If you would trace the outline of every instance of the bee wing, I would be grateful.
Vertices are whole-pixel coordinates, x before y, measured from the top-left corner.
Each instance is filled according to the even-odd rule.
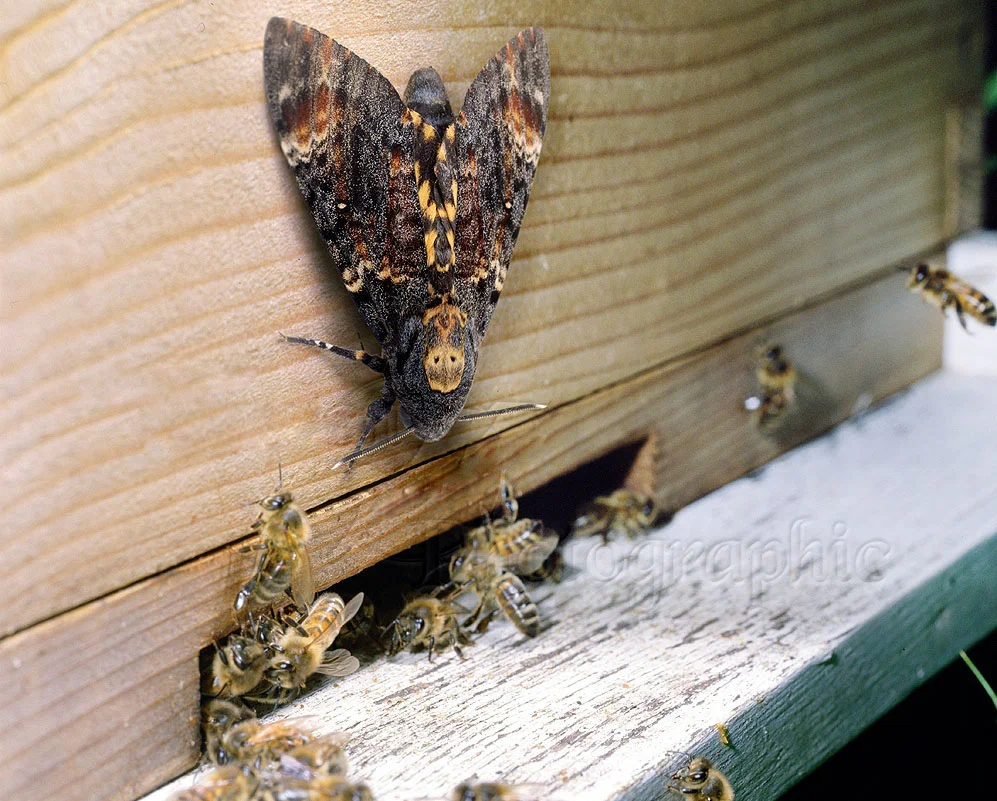
[[[288,779],[293,781],[297,780],[307,782],[314,778],[315,772],[311,767],[290,754],[281,754],[280,761],[281,783]]]
[[[311,606],[315,598],[315,592],[312,569],[310,558],[306,547],[302,546],[295,551],[295,557],[291,561],[291,594],[296,604],[301,608],[307,609]]]
[[[360,609],[363,603],[364,598],[364,594],[360,592],[352,598],[346,606],[345,606],[342,618],[342,624],[344,625],[354,617]]]
[[[319,674],[336,677],[340,677],[352,674],[360,667],[359,662],[357,658],[351,655],[349,651],[345,649],[337,649],[326,654],[322,662],[316,670]]]
[[[518,801],[535,801],[543,798],[548,795],[547,789],[545,785],[537,783],[525,783],[510,786],[512,797]]]

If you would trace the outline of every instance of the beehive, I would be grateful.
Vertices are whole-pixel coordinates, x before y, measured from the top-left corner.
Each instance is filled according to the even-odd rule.
[[[4,288],[3,469],[15,502],[5,504],[0,570],[8,601],[2,629],[0,777],[16,798],[130,799],[196,760],[197,651],[233,627],[229,604],[253,556],[239,553],[255,513],[245,505],[273,488],[279,459],[286,483],[315,515],[315,565],[323,587],[491,505],[500,469],[525,491],[625,443],[652,442],[658,500],[673,509],[725,482],[938,366],[941,318],[905,292],[893,265],[936,248],[973,219],[961,202],[974,150],[956,135],[976,79],[975,4],[912,0],[884,3],[745,0],[716,7],[678,2],[490,4],[283,3],[279,8],[137,0],[100,11],[76,2],[13,7],[0,16],[0,210]],[[458,428],[439,443],[403,442],[342,473],[329,467],[352,446],[380,380],[351,365],[286,345],[278,331],[374,346],[328,258],[266,118],[261,76],[262,34],[272,12],[313,25],[360,53],[400,88],[413,69],[433,63],[457,99],[486,60],[517,30],[535,23],[546,29],[553,63],[550,120],[539,172],[505,291],[483,347],[469,410],[522,400],[549,404],[542,414]],[[825,410],[787,440],[762,437],[744,412],[757,344],[777,339],[826,392]]]

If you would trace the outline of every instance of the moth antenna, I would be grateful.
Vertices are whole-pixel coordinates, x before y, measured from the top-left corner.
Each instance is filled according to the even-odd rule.
[[[333,466],[333,470],[337,469],[343,465],[348,464],[382,449],[408,436],[414,432],[415,428],[411,426],[395,434],[389,436],[369,446],[361,448],[355,450],[338,461]]]
[[[541,410],[547,408],[546,404],[527,403],[508,407],[492,411],[464,414],[456,418],[456,422],[462,422],[475,421],[488,418],[501,416],[533,410]]]

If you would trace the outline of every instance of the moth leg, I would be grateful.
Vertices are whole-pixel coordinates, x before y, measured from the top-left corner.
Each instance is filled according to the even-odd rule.
[[[313,346],[351,360],[359,361],[371,369],[381,374],[386,374],[387,364],[383,358],[371,355],[362,350],[352,350],[333,345],[324,341],[281,334],[287,342],[292,343]]]
[[[355,451],[360,449],[376,425],[387,416],[396,400],[396,396],[387,378],[380,394],[367,408],[364,427],[355,447]]]

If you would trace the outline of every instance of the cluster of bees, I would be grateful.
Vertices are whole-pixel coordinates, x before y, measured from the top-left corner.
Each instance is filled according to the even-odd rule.
[[[769,344],[759,349],[755,371],[759,389],[758,394],[747,399],[745,405],[754,415],[755,422],[763,431],[770,432],[784,420],[788,411],[794,408],[797,400],[798,373],[780,344]],[[971,316],[982,324],[993,327],[997,325],[997,309],[992,301],[977,289],[945,269],[933,269],[923,262],[902,270],[909,271],[908,288],[939,308],[944,315],[949,309],[953,309],[963,329],[968,331],[966,316]]]
[[[330,648],[355,615],[369,636],[374,609],[359,592],[348,603],[334,591],[316,597],[307,546],[312,532],[306,515],[294,502],[291,494],[278,488],[274,494],[258,502],[262,512],[252,528],[261,534],[259,543],[244,549],[263,552],[250,579],[237,593],[233,608],[242,626],[216,647],[202,678],[202,726],[207,760],[217,767],[198,784],[173,796],[178,801],[374,801],[369,787],[349,780],[344,733],[316,735],[308,717],[261,723],[251,705],[280,705],[293,699],[314,675],[346,676],[358,669],[359,661],[345,648]],[[525,635],[534,638],[540,631],[540,614],[523,581],[560,580],[563,569],[558,534],[532,518],[521,518],[513,487],[503,478],[500,485],[501,513],[466,531],[463,545],[450,558],[448,581],[409,600],[377,640],[391,656],[405,649],[435,652],[451,647],[459,656],[473,634],[483,632],[500,613]],[[637,536],[653,524],[659,512],[651,498],[623,488],[583,506],[570,532],[576,536]],[[702,801],[729,801],[734,797],[725,780],[703,759],[674,775],[673,789]],[[540,796],[542,787],[467,782],[454,789],[452,801],[522,801]],[[470,609],[460,602],[471,598]]]

